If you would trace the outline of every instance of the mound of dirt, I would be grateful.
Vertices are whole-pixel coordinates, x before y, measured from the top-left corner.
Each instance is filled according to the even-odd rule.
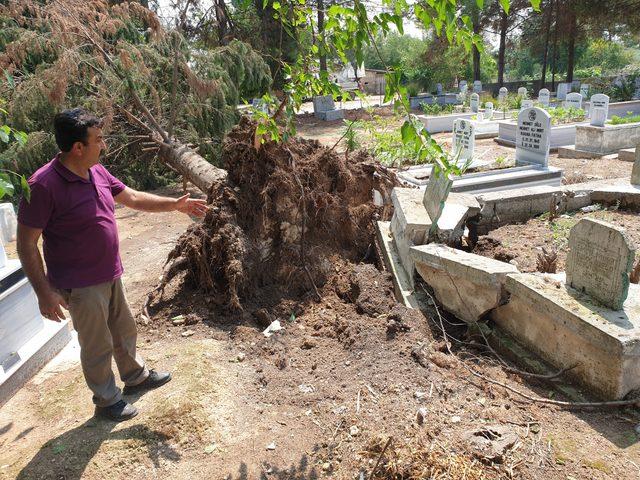
[[[267,142],[257,151],[254,146],[255,123],[245,117],[225,140],[223,154],[224,167],[229,171],[228,183],[214,187],[209,196],[212,208],[202,223],[194,225],[182,236],[168,259],[188,270],[188,279],[211,296],[217,304],[241,311],[243,301],[264,286],[277,285],[297,296],[315,290],[326,283],[333,270],[334,256],[356,262],[366,259],[373,251],[374,221],[383,215],[383,207],[374,205],[373,196],[375,189],[387,200],[396,181],[395,176],[362,151],[348,157],[321,146],[317,142],[296,137],[284,143]]]

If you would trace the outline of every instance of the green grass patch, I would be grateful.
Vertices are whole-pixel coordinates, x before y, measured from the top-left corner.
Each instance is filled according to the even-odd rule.
[[[640,115],[631,115],[629,111],[627,116],[623,117],[617,116],[614,115],[607,123],[611,124],[612,125],[620,125],[625,124],[636,123],[640,122]]]

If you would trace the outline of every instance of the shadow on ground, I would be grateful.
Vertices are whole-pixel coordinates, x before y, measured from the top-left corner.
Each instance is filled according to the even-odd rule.
[[[121,440],[138,441],[141,447],[146,448],[148,457],[156,467],[160,467],[160,460],[164,459],[174,462],[180,460],[180,455],[168,444],[166,436],[143,425],[139,424],[121,430],[113,431],[117,423],[91,418],[81,425],[60,435],[44,444],[38,452],[21,471],[17,477],[20,480],[32,480],[57,479],[73,480],[81,478],[87,466],[105,441]]]

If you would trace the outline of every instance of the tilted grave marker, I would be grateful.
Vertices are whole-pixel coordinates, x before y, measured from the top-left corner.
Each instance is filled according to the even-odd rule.
[[[551,116],[545,110],[535,107],[530,107],[519,112],[516,139],[516,150],[515,154],[517,166],[524,165],[535,165],[547,167],[548,163],[550,144]]]
[[[621,310],[628,294],[630,275],[635,257],[635,250],[623,229],[603,221],[587,218],[583,218],[571,229],[569,237],[569,252],[566,263],[566,281],[569,286],[588,295],[605,306],[614,310]]]
[[[457,156],[461,163],[473,159],[475,144],[475,137],[474,126],[471,121],[464,119],[458,119],[454,121],[453,129],[452,148],[452,155]]]

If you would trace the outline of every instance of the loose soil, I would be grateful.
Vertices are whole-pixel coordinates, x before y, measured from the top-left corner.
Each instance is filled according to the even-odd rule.
[[[380,458],[375,478],[501,478],[548,479],[591,478],[630,479],[640,476],[640,448],[635,429],[640,417],[635,409],[575,411],[526,402],[523,398],[471,375],[462,362],[529,395],[565,398],[555,387],[564,381],[539,383],[512,374],[475,342],[454,318],[444,317],[455,354],[448,354],[434,309],[409,310],[395,302],[390,275],[376,266],[375,246],[369,222],[360,223],[353,209],[384,218],[388,213],[364,204],[364,190],[373,186],[369,177],[381,174],[361,156],[343,163],[317,162],[333,158],[311,143],[297,142],[292,152],[296,165],[287,172],[265,169],[272,157],[252,157],[240,142],[234,146],[240,153],[228,158],[246,173],[230,173],[236,187],[211,193],[214,208],[209,216],[182,235],[171,258],[188,258],[188,268],[177,274],[150,306],[151,322],[139,324],[139,350],[150,366],[173,371],[173,381],[160,389],[130,399],[142,412],[134,420],[118,425],[92,418],[90,397],[78,365],[49,367],[0,409],[0,478],[42,479],[165,478],[287,479],[368,478]],[[189,220],[174,214],[136,213],[124,208],[117,210],[129,297],[137,313],[162,274],[164,260]],[[321,297],[317,300],[307,275],[300,271],[300,237],[277,236],[301,223],[302,207],[322,193],[334,202],[335,211],[309,218],[308,265]],[[290,258],[262,256],[256,246],[267,232],[283,244]],[[363,189],[347,182],[344,189],[325,180],[357,173]],[[235,278],[228,273],[240,272],[235,306],[223,286]],[[293,198],[292,172],[299,174],[306,193]],[[261,332],[276,319],[285,328],[267,337]],[[283,281],[282,272],[290,267],[292,281]],[[249,221],[249,209],[265,226]],[[339,212],[345,223],[330,223]],[[274,220],[290,224],[277,230]],[[260,208],[276,217],[261,217]],[[331,249],[316,248],[326,240]],[[252,281],[256,271],[261,281]]]
[[[549,252],[554,251],[558,253],[557,272],[564,271],[566,259],[568,252],[568,239],[571,228],[582,218],[593,218],[605,221],[617,226],[624,228],[628,236],[636,246],[640,246],[640,212],[626,211],[611,208],[598,210],[590,213],[577,212],[562,215],[550,222],[547,214],[530,220],[522,224],[512,224],[503,226],[480,238],[474,249],[474,253],[507,262],[515,263],[521,272],[537,272],[537,256],[541,253],[543,248]]]

